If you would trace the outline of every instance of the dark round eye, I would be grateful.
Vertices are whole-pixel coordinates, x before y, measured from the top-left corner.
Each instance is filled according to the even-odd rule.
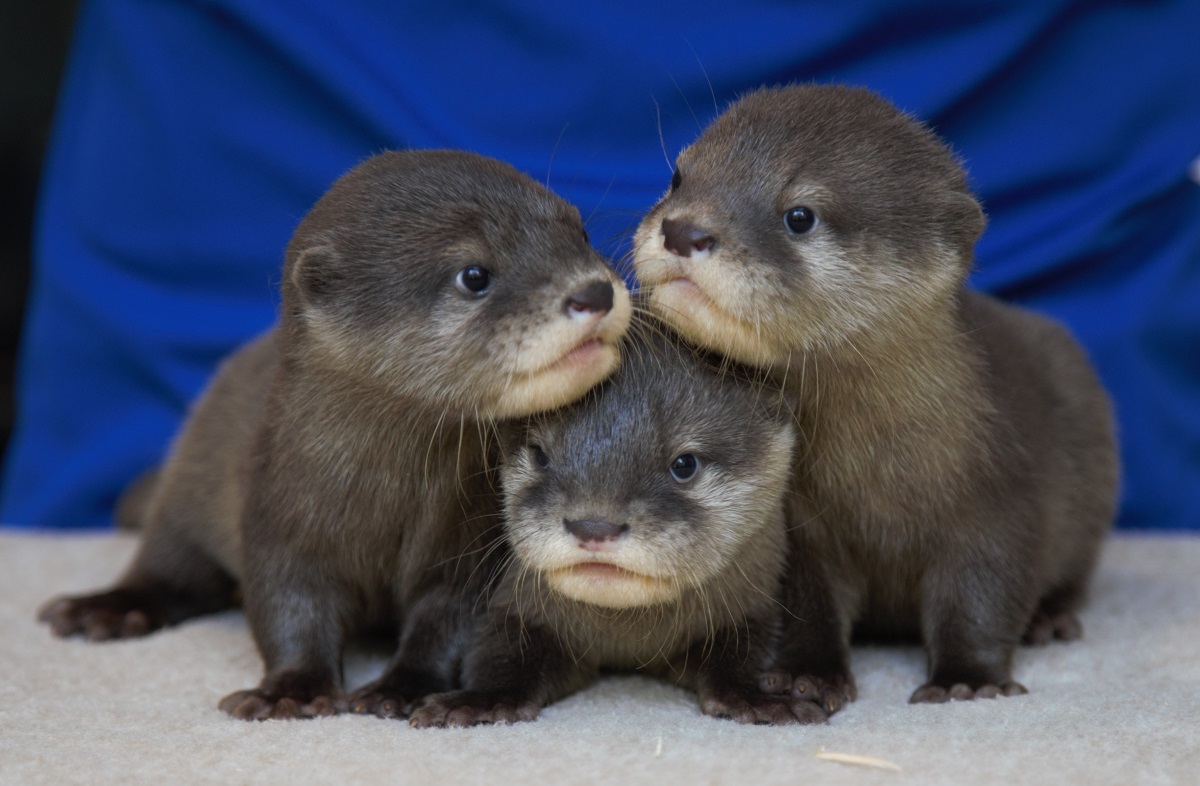
[[[699,460],[693,454],[684,454],[675,458],[670,465],[670,473],[675,480],[681,483],[689,482],[696,474],[700,466]]]
[[[472,265],[459,271],[455,279],[455,285],[462,293],[477,296],[482,296],[488,292],[492,284],[492,275],[487,269],[479,266]]]
[[[818,220],[814,211],[807,207],[801,206],[797,206],[787,211],[784,215],[784,219],[785,225],[789,231],[795,234],[803,234],[812,230],[817,224]]]
[[[529,446],[532,457],[536,465],[542,469],[548,469],[551,461],[544,451],[541,446],[534,444]]]
[[[672,191],[678,189],[681,184],[682,177],[680,172],[677,167],[673,172],[673,175],[671,180],[670,189]]]

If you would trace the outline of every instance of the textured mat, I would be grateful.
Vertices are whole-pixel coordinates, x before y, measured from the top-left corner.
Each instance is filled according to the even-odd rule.
[[[140,640],[102,644],[58,640],[33,620],[36,608],[51,595],[97,588],[110,583],[127,562],[135,544],[128,536],[39,536],[0,531],[0,783],[97,784],[233,783],[544,784],[935,784],[992,783],[1103,784],[1200,783],[1200,536],[1123,536],[1109,542],[1085,612],[1083,641],[1020,651],[1014,676],[1031,690],[1028,696],[936,706],[908,706],[906,700],[923,675],[923,656],[916,647],[862,647],[852,652],[860,698],[823,727],[746,727],[701,716],[692,694],[638,675],[610,678],[543,711],[537,722],[466,730],[412,730],[403,722],[348,716],[309,721],[246,723],[227,718],[215,706],[226,692],[256,684],[262,667],[240,612],[194,621]],[[383,655],[358,654],[347,663],[348,682],[359,685],[383,668]],[[826,760],[826,754],[868,755],[899,769]]]

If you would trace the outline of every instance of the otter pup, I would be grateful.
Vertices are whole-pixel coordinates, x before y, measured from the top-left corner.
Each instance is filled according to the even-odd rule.
[[[327,715],[344,705],[340,660],[347,635],[382,624],[401,629],[401,645],[383,677],[351,697],[357,712],[397,712],[419,694],[446,687],[456,659],[457,607],[499,517],[499,494],[494,488],[494,422],[560,406],[582,395],[614,370],[632,306],[624,286],[589,244],[577,210],[508,165],[470,153],[410,150],[374,156],[339,179],[303,219],[287,249],[279,325],[227,359],[194,408],[145,500],[144,539],[132,565],[109,592],[54,600],[40,613],[57,634],[102,639],[133,636],[234,605],[237,589],[267,670],[260,687],[226,696],[220,707],[240,719]]]
[[[788,408],[777,395],[716,372],[654,327],[634,328],[623,364],[615,376],[575,406],[533,419],[521,435],[509,439],[500,475],[505,499],[505,540],[510,549],[487,596],[487,607],[464,661],[464,689],[427,697],[410,716],[412,726],[466,726],[482,723],[535,719],[541,707],[587,685],[604,668],[645,670],[697,690],[705,714],[758,723],[821,722],[827,717],[821,706],[787,695],[763,695],[756,684],[783,615],[777,596],[787,548],[783,504],[795,439]]]
[[[1010,675],[1013,654],[1024,633],[1031,641],[1079,636],[1076,612],[1114,513],[1117,473],[1111,405],[1084,353],[1063,326],[963,287],[984,218],[957,159],[932,132],[868,90],[828,86],[797,86],[754,92],[734,104],[679,155],[669,191],[641,222],[635,237],[635,269],[655,311],[685,337],[738,360],[767,369],[795,396],[802,443],[792,483],[790,529],[796,556],[790,581],[789,630],[778,664],[837,706],[855,695],[847,657],[851,627],[876,635],[921,635],[928,655],[928,678],[910,701],[932,702],[1026,692]],[[767,677],[767,689],[786,689],[788,681]]]

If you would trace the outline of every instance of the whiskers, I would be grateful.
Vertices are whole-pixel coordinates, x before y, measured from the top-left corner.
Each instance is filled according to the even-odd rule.
[[[551,153],[547,166],[545,179],[543,184],[547,190],[550,190],[550,183],[553,164],[559,147],[570,123],[568,120],[563,125],[557,138]]]
[[[690,40],[685,39],[685,41],[692,52],[699,67],[706,81],[713,104],[713,112],[715,116],[720,114],[720,110],[711,79],[699,55]]]
[[[668,174],[674,171],[674,163],[666,147],[665,138],[663,133],[661,107],[655,97],[651,96],[651,99],[655,106],[656,124],[661,148],[667,167]]]

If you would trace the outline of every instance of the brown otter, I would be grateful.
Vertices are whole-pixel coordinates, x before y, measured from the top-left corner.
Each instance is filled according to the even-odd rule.
[[[54,600],[40,614],[60,636],[79,633],[93,639],[132,636],[233,605],[237,588],[267,670],[260,687],[226,696],[220,706],[241,719],[329,714],[342,705],[341,660],[344,640],[356,630],[392,622],[402,630],[399,651],[382,677],[352,697],[356,711],[395,712],[420,693],[446,687],[455,662],[456,607],[480,549],[495,532],[500,502],[494,483],[494,421],[559,406],[583,394],[613,371],[632,308],[625,287],[590,246],[577,210],[508,165],[476,155],[449,151],[408,151],[373,157],[339,179],[304,218],[287,249],[279,325],[227,360],[190,415],[145,502],[144,541],[128,572],[107,593]]]
[[[802,444],[793,482],[791,528],[796,555],[789,607],[795,617],[778,665],[838,705],[855,694],[846,655],[852,626],[869,633],[922,637],[928,656],[928,677],[911,701],[930,702],[1025,692],[1011,677],[1011,660],[1023,633],[1035,640],[1078,636],[1075,613],[1114,515],[1117,474],[1111,406],[1084,353],[1063,326],[963,287],[984,218],[957,158],[932,132],[868,90],[830,86],[797,86],[754,92],[734,104],[678,156],[670,190],[642,221],[635,238],[635,269],[654,310],[686,337],[734,358],[768,369],[796,396]]]
[[[822,722],[828,716],[818,704],[788,695],[763,695],[757,684],[758,671],[766,667],[783,612],[777,597],[787,549],[783,506],[794,442],[790,411],[778,395],[717,372],[657,329],[635,324],[625,362],[611,379],[573,406],[533,419],[522,435],[509,439],[500,476],[505,497],[507,554],[464,662],[463,689],[427,697],[411,715],[412,726],[463,726],[500,721],[533,720],[543,706],[590,683],[601,668],[634,669],[661,675],[698,691],[703,712],[748,723]]]

